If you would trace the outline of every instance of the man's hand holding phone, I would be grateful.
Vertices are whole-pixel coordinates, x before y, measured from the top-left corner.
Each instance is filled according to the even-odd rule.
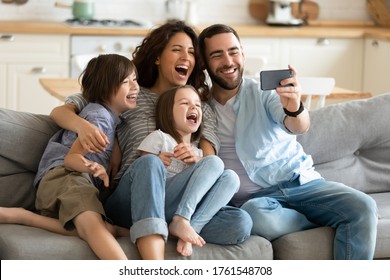
[[[273,90],[277,88],[282,86],[280,82],[285,79],[292,78],[293,74],[291,69],[284,69],[280,70],[273,70],[261,71],[260,74],[261,89],[264,90]],[[291,84],[287,84],[289,85],[284,85],[287,86],[294,86]]]

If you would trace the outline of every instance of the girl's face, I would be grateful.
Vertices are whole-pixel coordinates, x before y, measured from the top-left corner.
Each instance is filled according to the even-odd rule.
[[[139,85],[138,85],[136,73],[133,70],[133,73],[129,75],[126,79],[124,79],[119,88],[117,92],[111,97],[109,106],[113,111],[119,115],[127,110],[131,109],[135,109],[137,96],[139,92]]]
[[[167,45],[162,52],[155,62],[158,68],[159,74],[156,83],[161,84],[164,88],[168,89],[172,87],[186,84],[194,68],[195,62],[195,50],[191,38],[187,34],[183,32],[179,32],[172,36]]]
[[[201,123],[202,119],[202,114],[200,97],[193,89],[189,88],[182,88],[178,89],[175,95],[173,109],[173,117],[176,130],[183,136],[193,133],[197,131]]]

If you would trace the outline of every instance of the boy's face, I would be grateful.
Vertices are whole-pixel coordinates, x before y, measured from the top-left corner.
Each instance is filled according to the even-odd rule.
[[[231,90],[236,88],[240,85],[242,78],[245,57],[240,43],[233,33],[221,33],[205,39],[205,55],[207,66],[207,70],[213,84],[227,90]]]
[[[137,81],[137,77],[135,72],[131,73],[125,80],[123,80],[117,92],[111,97],[109,106],[119,115],[126,111],[130,109],[136,109],[136,102],[139,91],[139,86]]]
[[[199,96],[193,89],[189,88],[182,88],[178,89],[175,95],[173,109],[173,114],[174,124],[176,129],[182,136],[190,134],[196,132],[201,124],[202,118],[201,102]]]

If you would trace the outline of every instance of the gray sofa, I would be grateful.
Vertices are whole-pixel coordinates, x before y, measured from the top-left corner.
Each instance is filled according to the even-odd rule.
[[[299,138],[306,151],[313,156],[317,170],[327,179],[342,182],[370,194],[377,202],[379,210],[378,234],[375,255],[375,259],[390,258],[390,109],[390,94],[384,94],[369,99],[352,101],[336,104],[311,112],[312,123],[311,130]],[[58,128],[45,116],[0,109],[0,206],[18,206],[33,210],[35,193],[32,183],[39,160],[48,139]],[[230,246],[222,246],[207,244],[202,248],[194,248],[192,259],[333,259],[332,247],[334,232],[331,228],[321,227],[305,231],[288,234],[272,242],[258,236],[252,236],[242,244]],[[97,259],[85,242],[76,237],[66,237],[39,229],[18,225],[0,224],[0,259]],[[120,238],[119,242],[130,259],[139,259],[140,257],[135,246],[131,244],[128,238]],[[166,259],[187,259],[176,254],[174,240],[169,240],[166,250]]]

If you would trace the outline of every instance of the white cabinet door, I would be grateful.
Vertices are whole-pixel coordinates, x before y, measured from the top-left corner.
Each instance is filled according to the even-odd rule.
[[[390,63],[390,41],[381,40],[373,39],[365,39],[365,50],[364,73],[364,85],[363,90],[366,92],[370,92],[374,94],[379,94],[387,92],[390,92],[390,71],[388,70]]]
[[[336,86],[356,90],[362,90],[363,62],[363,39],[315,38],[301,38],[297,39],[293,39],[282,39],[282,64],[285,68],[289,63],[296,68],[300,76],[309,76],[332,77],[336,79]]]
[[[280,56],[280,39],[276,38],[259,38],[245,37],[241,38],[241,42],[245,55],[245,76],[253,76],[258,78],[259,72],[262,70],[266,70],[275,69],[279,68],[280,62],[279,60]]]
[[[8,66],[8,78],[7,82],[8,86],[7,90],[8,94],[7,107],[14,110],[43,114],[49,114],[54,107],[63,104],[60,100],[52,96],[46,91],[42,87],[39,82],[39,78],[61,78],[68,76],[68,67],[60,65],[52,65],[44,64],[46,65],[26,64],[12,64]]]
[[[70,37],[67,35],[41,35],[19,34],[10,35],[6,34],[0,36],[0,91],[1,95],[0,100],[0,105],[13,110],[24,111],[43,114],[49,114],[53,107],[57,106],[62,103],[45,91],[39,83],[39,78],[46,77],[68,77],[69,73],[69,47]]]

